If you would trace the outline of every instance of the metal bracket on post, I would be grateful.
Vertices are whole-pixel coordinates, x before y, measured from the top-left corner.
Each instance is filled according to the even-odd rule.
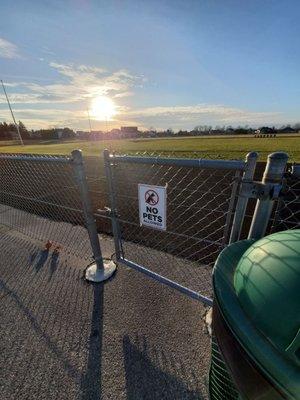
[[[94,282],[101,282],[106,280],[112,276],[116,269],[115,263],[111,260],[103,260],[100,244],[97,231],[96,222],[93,213],[89,194],[85,171],[82,154],[81,150],[74,150],[72,153],[72,161],[75,175],[80,192],[83,210],[86,226],[89,236],[95,262],[88,267],[86,271],[86,280]]]
[[[264,237],[270,217],[272,212],[274,201],[279,195],[282,188],[282,184],[287,163],[288,159],[288,155],[283,152],[276,152],[269,155],[267,163],[262,181],[262,184],[270,188],[269,195],[258,199],[255,210],[248,238],[258,239]]]
[[[242,229],[245,214],[248,202],[249,197],[244,195],[243,194],[244,188],[253,185],[253,180],[258,154],[257,152],[251,152],[247,154],[245,162],[246,163],[243,175],[235,213],[233,221],[231,233],[229,243],[232,243],[238,241],[240,237]]]
[[[280,184],[270,184],[261,182],[257,182],[253,181],[254,182],[243,182],[241,185],[240,195],[241,197],[257,199],[264,200],[271,199],[273,200],[278,198],[282,189],[283,186]]]

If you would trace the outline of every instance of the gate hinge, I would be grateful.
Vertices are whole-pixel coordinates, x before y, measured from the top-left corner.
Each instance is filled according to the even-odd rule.
[[[257,182],[253,181],[254,182],[242,182],[241,185],[240,196],[242,197],[253,198],[263,200],[269,199],[272,200],[279,198],[282,190],[283,186],[282,184],[277,184]]]

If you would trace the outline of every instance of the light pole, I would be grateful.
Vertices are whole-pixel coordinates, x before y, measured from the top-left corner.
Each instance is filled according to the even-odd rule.
[[[19,128],[18,124],[17,124],[11,107],[8,96],[7,95],[3,81],[2,79],[1,82],[5,96],[12,116],[14,124],[16,128],[19,138],[20,141],[22,146],[24,146],[24,144]]]
[[[90,116],[89,109],[87,109],[88,118],[89,122],[90,134],[92,130]]]

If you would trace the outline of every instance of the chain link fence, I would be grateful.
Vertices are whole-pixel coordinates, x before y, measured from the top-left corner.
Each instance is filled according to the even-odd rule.
[[[278,200],[277,203],[272,221],[272,225],[270,230],[272,233],[284,230],[293,229],[300,229],[300,164],[295,164],[289,167],[285,175],[285,186],[282,194]]]
[[[188,164],[181,159],[150,157],[146,154],[138,158],[134,157],[136,163],[128,156],[112,156],[108,162],[111,174],[114,205],[117,216],[117,234],[119,235],[122,259],[130,261],[193,291],[198,292],[203,296],[211,298],[211,274],[212,266],[218,255],[228,242],[238,192],[245,164],[244,162],[219,161],[205,160],[202,165],[200,161],[189,159]],[[138,186],[140,182],[152,186],[167,186],[167,230],[163,231],[150,229],[139,224]]]
[[[26,246],[33,255],[50,241],[76,264],[82,266],[82,259],[87,267],[94,259],[83,205],[78,172],[78,167],[87,184],[90,207],[98,232],[107,234],[110,242],[115,241],[117,259],[130,267],[137,266],[143,272],[170,286],[185,289],[185,294],[198,293],[205,304],[211,304],[212,293],[211,278],[212,267],[221,250],[228,244],[234,226],[238,203],[242,202],[240,217],[236,222],[236,241],[240,237],[242,224],[245,214],[249,213],[249,219],[253,219],[254,206],[247,212],[247,198],[239,196],[248,163],[241,161],[201,160],[197,152],[186,152],[179,155],[184,159],[170,153],[145,153],[132,156],[111,155],[103,161],[102,157],[89,157],[84,166],[74,163],[74,156],[46,156],[11,154],[0,154],[0,231],[3,249],[2,256],[8,260],[12,257],[18,258],[18,263],[24,263],[29,252],[5,250],[6,243],[12,243],[16,248]],[[275,200],[275,211],[271,218],[271,232],[300,227],[300,182],[299,165],[294,165],[285,173],[285,188]],[[140,226],[138,196],[138,183],[167,187],[167,231],[160,231]],[[225,367],[217,346],[213,340],[212,391],[221,398],[225,386],[235,399],[236,394],[230,383],[230,378],[225,375],[226,387],[220,376]],[[157,364],[156,355],[146,350],[142,342],[137,339],[136,343],[126,343],[131,351],[139,351]],[[247,184],[252,184],[252,169]],[[249,199],[256,204],[255,197]],[[110,204],[111,210],[104,211]]]
[[[58,251],[62,250],[65,255],[74,256],[85,260],[88,265],[93,259],[89,237],[86,229],[81,197],[76,176],[72,157],[60,156],[0,154],[0,222],[2,233],[11,236],[11,240],[16,240],[16,246],[20,246],[24,243],[33,243],[38,247],[42,249],[52,243],[52,247]]]
[[[106,175],[105,174],[104,161],[103,156],[89,156],[84,158],[85,170],[88,189],[91,201],[92,210],[96,221],[98,233],[102,233],[107,234],[111,236],[112,234],[111,222],[110,217],[105,211],[109,204],[109,194]]]
[[[91,206],[98,233],[107,234],[112,241],[114,223],[117,221],[117,229],[114,239],[117,246],[119,240],[122,257],[146,268],[159,275],[201,294],[211,299],[211,269],[218,255],[228,242],[236,209],[238,196],[246,163],[241,161],[225,161],[224,168],[220,168],[222,160],[203,160],[205,164],[199,165],[199,154],[195,152],[188,152],[189,159],[174,157],[174,153],[135,153],[134,157],[151,160],[147,163],[135,163],[130,161],[131,156],[112,156],[110,167],[115,208],[117,219],[104,210],[110,205],[108,182],[102,157],[87,157],[84,174],[87,183]],[[7,235],[19,245],[30,238],[35,241],[36,246],[42,247],[49,241],[65,251],[64,253],[85,259],[87,265],[93,261],[93,256],[85,218],[72,155],[66,156],[3,154],[0,157],[0,227],[2,235]],[[139,224],[138,183],[144,183],[148,185],[167,186],[167,231],[152,230]],[[271,232],[299,227],[299,166],[295,165],[286,172],[286,189],[277,201],[276,209],[267,232]],[[191,164],[182,165],[180,160],[185,160]],[[168,161],[165,165],[160,160]],[[247,203],[243,200],[245,209]]]

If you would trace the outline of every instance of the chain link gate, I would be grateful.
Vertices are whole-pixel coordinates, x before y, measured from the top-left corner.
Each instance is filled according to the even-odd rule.
[[[104,154],[104,159],[110,199],[110,208],[117,260],[118,261],[186,294],[209,305],[212,305],[211,271],[217,256],[230,240],[238,239],[247,204],[248,197],[237,199],[242,182],[246,184],[252,182],[257,157],[257,153],[249,153],[245,161],[237,161],[126,156],[111,154],[106,150]],[[143,184],[167,187],[167,227],[165,231],[150,229],[139,224],[138,184]],[[239,207],[236,212],[237,203]]]

